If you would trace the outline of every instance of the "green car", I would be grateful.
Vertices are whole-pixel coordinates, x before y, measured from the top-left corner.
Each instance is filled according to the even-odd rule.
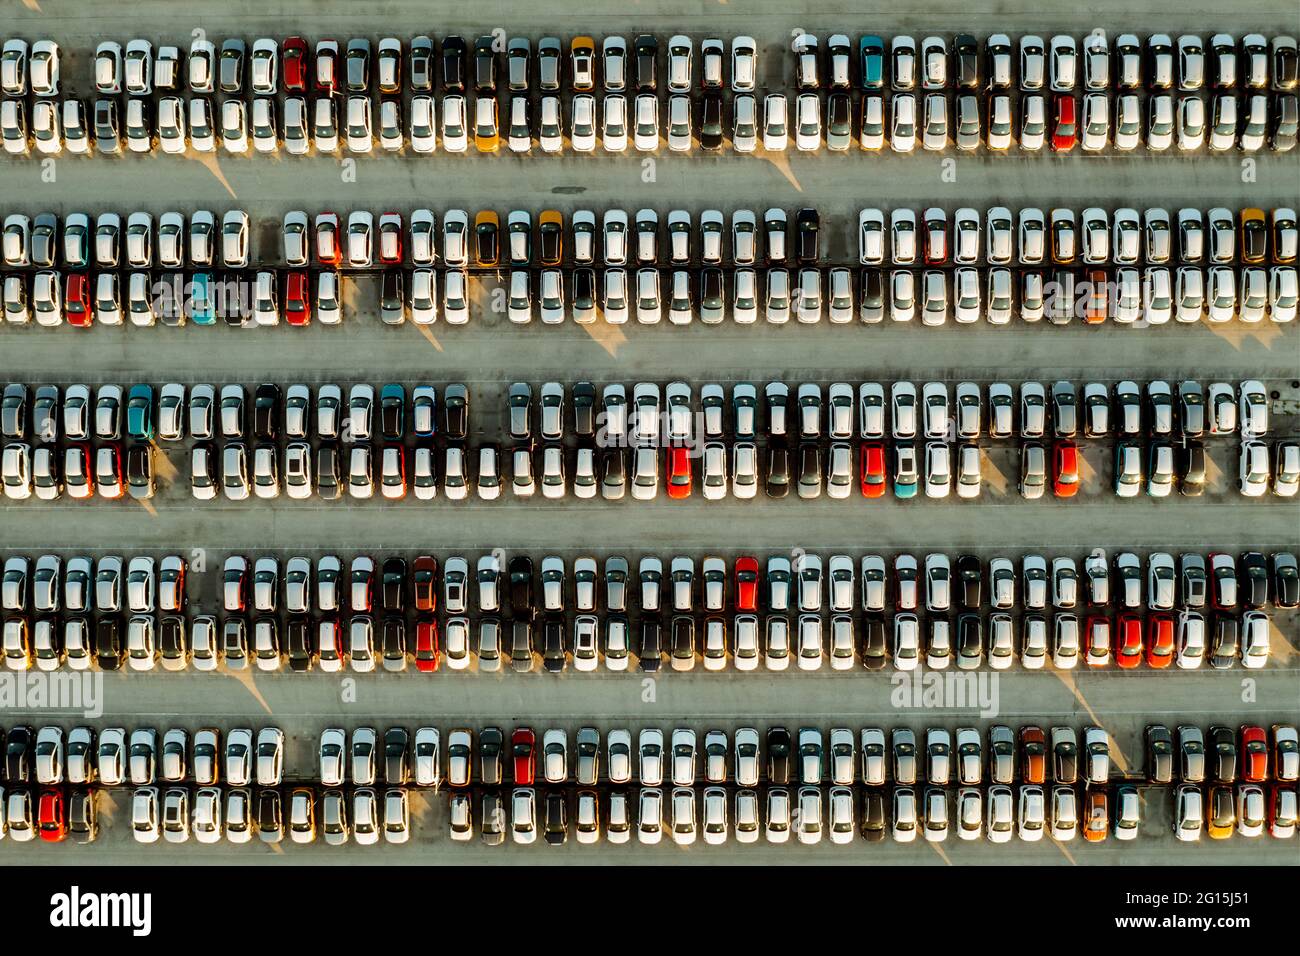
[[[153,387],[146,384],[138,384],[131,387],[127,403],[126,429],[129,437],[136,440],[149,441],[154,437],[153,404]]]
[[[188,288],[188,310],[190,318],[197,324],[206,325],[213,325],[216,321],[215,311],[212,303],[210,286],[211,278],[210,273],[198,272],[193,274]]]

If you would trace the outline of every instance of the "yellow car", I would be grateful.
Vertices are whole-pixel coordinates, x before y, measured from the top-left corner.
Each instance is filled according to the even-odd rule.
[[[1207,832],[1211,839],[1228,839],[1233,834],[1236,824],[1236,811],[1233,791],[1230,786],[1213,786],[1209,792],[1207,819]]]
[[[482,95],[475,99],[475,121],[474,126],[475,144],[478,151],[488,153],[496,151],[499,147],[498,106],[496,98],[490,95]]]

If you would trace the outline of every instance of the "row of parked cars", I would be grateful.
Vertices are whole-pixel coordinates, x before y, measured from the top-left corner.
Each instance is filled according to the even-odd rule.
[[[1086,382],[1081,391],[1072,381],[1004,383],[893,382],[766,384],[736,383],[729,390],[714,382],[695,387],[685,382],[608,383],[599,389],[587,380],[573,384],[514,382],[507,387],[503,411],[510,441],[589,439],[605,447],[685,446],[702,440],[777,438],[887,439],[1138,438],[1266,437],[1270,431],[1270,396],[1261,380],[1239,382],[1153,381]],[[471,396],[464,383],[431,384],[354,383],[349,386],[264,383],[256,386],[168,383],[100,386],[8,383],[0,400],[0,438],[44,443],[129,439],[173,443],[185,440],[242,439],[271,442],[287,439],[402,442],[408,438],[466,440]]]
[[[1148,93],[1144,99],[1137,93],[991,93],[983,103],[977,93],[865,92],[857,100],[847,91],[734,95],[727,106],[720,95],[669,94],[665,106],[656,93],[577,94],[566,105],[559,95],[545,95],[535,104],[527,94],[510,94],[503,105],[495,94],[413,95],[406,107],[398,96],[373,102],[369,95],[273,98],[161,96],[155,108],[145,99],[129,99],[121,113],[114,99],[36,100],[29,121],[22,101],[0,100],[0,141],[9,155],[170,154],[336,154],[411,153],[417,155],[509,152],[515,155],[565,153],[616,155],[660,152],[721,151],[727,144],[737,154],[800,152],[890,151],[899,154],[956,150],[1056,154],[1130,152],[1143,145],[1154,153],[1290,152],[1297,142],[1298,111],[1296,93]]]
[[[921,559],[903,552],[888,560],[881,554],[820,556],[797,548],[791,556],[770,555],[763,566],[752,556],[695,560],[691,556],[641,557],[634,572],[625,556],[579,557],[571,562],[551,554],[537,563],[528,555],[492,551],[471,562],[464,557],[357,555],[345,563],[337,555],[280,557],[229,555],[221,566],[220,607],[228,613],[384,612],[502,613],[525,618],[536,612],[627,612],[631,595],[640,611],[840,612],[888,610],[1027,610],[1117,607],[1132,610],[1295,608],[1300,601],[1295,556],[1289,552],[1208,553],[1151,552],[1144,561],[1135,552],[1095,550],[1080,562],[1071,556],[1024,555],[1018,573],[1012,558],[928,553]],[[42,556],[11,555],[4,560],[0,606],[6,612],[185,612],[194,583],[184,556]]]
[[[793,111],[785,93],[755,94],[756,44],[751,36],[732,39],[730,123],[724,122],[724,43],[716,37],[701,42],[700,96],[694,96],[694,41],[681,34],[667,40],[667,107],[660,122],[659,39],[645,33],[635,39],[632,56],[623,37],[603,41],[604,93],[598,108],[594,94],[596,47],[591,37],[574,38],[570,50],[573,86],[568,124],[562,116],[563,45],[557,37],[539,41],[536,68],[540,102],[532,97],[532,42],[514,37],[506,48],[507,83],[497,84],[498,41],[481,36],[474,46],[472,98],[466,98],[466,42],[448,37],[442,55],[441,131],[434,95],[433,41],[425,36],[409,44],[411,95],[403,121],[403,43],[392,36],[379,41],[376,83],[372,83],[370,39],[348,40],[345,57],[333,39],[317,43],[312,100],[307,100],[310,51],[302,37],[284,41],[284,102],[279,111],[278,44],[267,37],[254,42],[250,72],[243,39],[227,39],[219,52],[205,39],[190,47],[189,104],[180,97],[179,47],[161,46],[156,62],[149,41],[103,42],[96,51],[93,117],[80,99],[57,101],[59,50],[51,41],[39,41],[30,133],[22,100],[0,103],[0,123],[8,151],[59,153],[65,141],[74,152],[121,152],[122,124],[130,151],[214,149],[219,135],[227,152],[276,151],[334,150],[344,141],[353,152],[371,152],[377,135],[382,148],[433,152],[440,133],[445,151],[496,151],[504,135],[512,151],[528,151],[535,137],[545,152],[561,152],[566,134],[574,150],[624,151],[630,139],[641,150],[656,149],[663,133],[671,150],[721,149],[727,130],[736,151],[785,149],[792,130],[799,150],[818,149],[823,130],[823,86],[826,142],[830,149],[883,148],[909,153],[919,140],[926,149],[977,148],[985,121],[989,149],[1007,149],[1016,133],[1023,149],[1105,148],[1111,138],[1110,89],[1116,87],[1114,141],[1117,149],[1135,149],[1144,126],[1149,148],[1168,149],[1176,137],[1183,150],[1216,148],[1294,147],[1296,132],[1295,38],[1248,35],[1242,42],[1240,83],[1236,38],[1215,34],[1208,52],[1202,37],[1183,35],[1175,43],[1168,35],[1118,36],[1113,58],[1103,33],[1084,38],[1023,36],[1019,41],[1020,94],[1013,91],[1011,39],[999,33],[986,39],[986,78],[975,36],[907,38],[860,37],[855,57],[848,35],[831,35],[824,50],[817,37],[804,33],[794,39],[796,98]],[[13,39],[8,50],[12,94],[26,93],[26,42]],[[1149,75],[1144,117],[1140,95],[1144,62]],[[855,59],[861,93],[855,108],[851,93]],[[123,124],[115,97],[125,85],[127,94]],[[208,96],[216,88],[224,95],[218,116]],[[342,58],[347,83],[340,84],[335,65]],[[1014,123],[1012,100],[1018,98],[1022,120]],[[957,87],[955,111],[943,92]],[[886,120],[886,72],[892,89]],[[1081,116],[1073,92],[1084,89]],[[635,61],[635,85],[628,83],[629,63]],[[1211,108],[1197,94],[1209,90]],[[509,114],[499,116],[503,95]]]
[[[356,557],[348,577],[334,555],[319,559],[313,593],[311,559],[293,556],[285,565],[283,602],[278,559],[231,556],[223,565],[222,620],[210,613],[186,617],[185,594],[174,587],[184,563],[176,556],[164,557],[157,602],[152,595],[154,558],[132,558],[127,573],[127,602],[120,597],[121,558],[106,558],[93,568],[98,616],[91,627],[91,561],[71,558],[60,608],[57,556],[36,561],[34,595],[28,599],[29,560],[13,557],[5,563],[5,661],[9,670],[86,668],[177,671],[226,669],[356,671],[462,669],[532,671],[595,670],[626,671],[635,657],[641,671],[656,671],[666,661],[673,670],[756,670],[817,669],[884,668],[891,658],[895,669],[1010,668],[1017,658],[1026,669],[1092,667],[1202,668],[1264,667],[1269,657],[1271,625],[1265,605],[1292,609],[1298,600],[1295,556],[1242,554],[1240,597],[1236,561],[1225,554],[1180,556],[1176,594],[1174,556],[1162,552],[1149,556],[1146,569],[1148,596],[1142,603],[1142,561],[1127,551],[1114,558],[1115,600],[1105,557],[1089,556],[1081,579],[1075,560],[1029,555],[1022,562],[1019,603],[1015,564],[1003,557],[988,563],[988,600],[982,596],[984,574],[979,558],[963,554],[954,567],[947,555],[897,556],[891,571],[879,554],[862,557],[860,621],[856,616],[854,559],[832,555],[826,575],[820,557],[769,558],[764,580],[752,557],[735,561],[734,599],[729,598],[725,561],[706,558],[698,586],[692,558],[673,558],[667,580],[659,558],[639,562],[640,598],[636,628],[626,612],[631,567],[618,555],[604,562],[606,617],[597,616],[598,568],[591,557],[576,561],[571,595],[562,558],[542,560],[538,598],[532,559],[483,556],[475,569],[479,614],[471,621],[467,597],[470,567],[460,555],[448,559],[442,575],[443,617],[438,623],[438,564],[431,555],[417,558],[411,578],[415,600],[408,605],[406,560]],[[349,617],[338,595],[345,580],[351,586]]]
[[[597,67],[604,92],[659,92],[659,64],[664,64],[663,87],[669,92],[722,91],[728,66],[731,92],[756,90],[758,44],[751,36],[701,38],[697,64],[695,39],[682,33],[665,39],[645,32],[629,42],[618,34],[605,37],[575,36],[567,44],[555,36],[532,39],[485,34],[470,43],[456,34],[436,42],[431,36],[370,38],[318,39],[312,47],[303,37],[259,38],[249,46],[243,38],[228,38],[218,47],[204,36],[192,40],[183,65],[181,47],[142,39],[100,41],[95,50],[92,75],[97,94],[139,96],[175,91],[268,94],[291,92],[396,94],[403,91],[456,93],[559,92],[568,80],[569,93],[591,92],[597,88]],[[1022,35],[1015,44],[1008,35],[994,32],[981,41],[971,34],[926,37],[831,34],[824,44],[812,33],[793,35],[794,81],[798,89],[984,90],[1049,91],[1195,91],[1232,89],[1290,91],[1297,86],[1297,42],[1292,36],[1214,34],[1208,40],[1193,34],[1117,34],[1112,46],[1104,30],[1095,30],[1083,37]],[[0,64],[0,87],[9,97],[46,96],[59,95],[61,51],[54,40],[7,39]]]
[[[1297,311],[1295,266],[1135,268],[1050,269],[959,267],[955,270],[863,267],[738,269],[640,268],[510,269],[505,276],[476,278],[463,268],[385,268],[378,276],[377,314],[382,324],[467,324],[476,307],[473,281],[498,281],[503,295],[498,308],[513,324],[610,323],[667,324],[721,324],[729,316],[737,323],[797,324],[918,321],[927,326],[977,323],[1048,322],[1054,325],[1117,323],[1142,328],[1171,323],[1292,322]],[[224,324],[244,328],[320,323],[335,326],[343,320],[342,284],[353,280],[333,270],[280,270],[154,275],[144,272],[12,273],[4,277],[4,314],[13,325],[138,327]]]
[[[432,209],[418,207],[408,214],[357,210],[347,213],[290,211],[284,215],[277,258],[289,266],[367,268],[376,265],[456,266],[480,268],[579,265],[815,265],[826,260],[822,213],[810,207],[793,214],[773,206],[759,219],[752,210],[702,210],[697,217],[687,210],[627,210],[573,211],[567,219],[559,210],[512,210],[503,218],[495,211],[444,210],[440,222]],[[1225,207],[1165,209],[1036,207],[945,210],[937,207],[862,208],[857,215],[857,260],[863,265],[1283,265],[1296,263],[1298,234],[1294,208],[1231,210]],[[253,223],[245,209],[230,209],[219,218],[209,210],[161,213],[135,212],[68,213],[8,214],[4,222],[4,262],[8,267],[136,269],[257,265],[251,250]]]

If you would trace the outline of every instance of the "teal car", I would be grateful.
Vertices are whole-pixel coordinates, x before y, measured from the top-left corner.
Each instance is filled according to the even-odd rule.
[[[153,405],[154,392],[152,386],[145,384],[138,384],[131,387],[127,401],[126,430],[129,438],[144,441],[152,440],[154,436]]]
[[[860,61],[860,81],[863,89],[879,89],[883,87],[884,79],[883,73],[884,43],[882,37],[875,35],[866,35],[861,38],[859,43]]]
[[[915,447],[909,444],[895,445],[894,493],[896,497],[902,499],[912,498],[916,495],[919,481],[916,452]]]
[[[203,272],[193,273],[189,286],[188,305],[189,318],[197,324],[204,325],[213,325],[216,321],[216,316],[211,294],[211,274]]]

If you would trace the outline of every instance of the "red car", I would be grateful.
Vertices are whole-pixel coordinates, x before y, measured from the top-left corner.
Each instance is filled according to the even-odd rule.
[[[336,213],[330,212],[323,212],[315,216],[316,246],[316,252],[317,258],[321,265],[338,265],[341,260],[341,247],[339,219]]]
[[[306,272],[295,271],[289,273],[286,278],[285,305],[284,311],[287,323],[293,326],[307,326],[310,322],[311,313],[310,306],[310,297],[308,276]]]
[[[284,88],[288,92],[301,92],[306,90],[308,71],[308,46],[303,38],[295,36],[283,40],[281,58]]]
[[[535,753],[536,738],[534,731],[529,728],[516,728],[512,734],[511,741],[511,746],[513,761],[513,778],[515,786],[530,786],[534,785]]]
[[[1142,618],[1135,614],[1121,614],[1117,621],[1117,633],[1115,653],[1117,666],[1128,669],[1139,667],[1143,656]]]
[[[416,627],[416,638],[415,661],[417,670],[428,673],[437,672],[441,660],[437,623],[432,620],[419,620]]]
[[[1164,612],[1150,615],[1148,622],[1149,638],[1146,659],[1148,666],[1157,669],[1168,668],[1172,662],[1175,651],[1173,616]]]
[[[41,792],[38,805],[38,826],[40,838],[47,842],[61,842],[66,838],[67,832],[64,798],[60,790],[46,789]]]
[[[759,565],[755,558],[748,556],[743,556],[736,559],[735,566],[737,612],[756,612],[757,587],[759,572]]]
[[[860,454],[861,492],[864,497],[877,498],[885,495],[886,481],[885,450],[883,444],[874,442],[862,444]]]
[[[437,611],[437,577],[438,563],[435,557],[424,555],[416,558],[413,565],[412,578],[415,607],[416,611],[431,612]]]
[[[1074,147],[1077,140],[1076,109],[1075,100],[1071,94],[1061,93],[1053,96],[1053,110],[1054,114],[1052,144],[1053,152],[1070,152]]]
[[[1079,454],[1077,445],[1071,440],[1056,442],[1054,454],[1053,489],[1057,498],[1069,498],[1075,496],[1079,486]]]
[[[682,447],[674,447],[668,450],[668,467],[667,488],[668,496],[673,499],[683,499],[690,496],[692,488],[692,469],[689,449]]]
[[[1242,763],[1242,780],[1247,783],[1262,783],[1268,779],[1268,752],[1266,730],[1260,726],[1245,725],[1240,728],[1240,748]]]
[[[64,305],[67,324],[77,327],[90,327],[93,323],[93,308],[89,292],[89,277],[83,273],[72,273],[67,276],[65,286]]]
[[[337,84],[337,72],[336,67],[339,50],[338,41],[330,39],[317,40],[315,52],[315,87],[317,91],[330,94],[335,91]]]

